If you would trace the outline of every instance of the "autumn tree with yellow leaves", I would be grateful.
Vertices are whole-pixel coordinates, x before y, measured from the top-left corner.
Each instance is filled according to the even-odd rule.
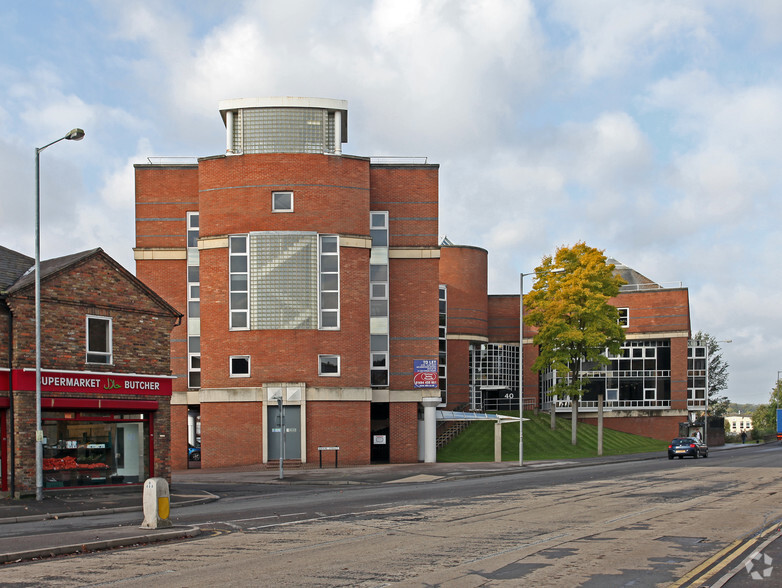
[[[572,445],[577,444],[577,425],[578,403],[588,382],[581,375],[582,363],[610,364],[605,352],[617,354],[625,337],[624,330],[619,323],[618,309],[610,304],[609,299],[617,295],[624,280],[614,273],[614,264],[608,264],[603,252],[580,242],[571,247],[563,246],[558,248],[554,256],[546,256],[535,270],[535,280],[532,290],[524,297],[525,321],[539,329],[533,340],[540,350],[539,356],[531,368],[537,371],[556,370],[559,376],[552,393],[560,397],[570,396],[572,408]]]

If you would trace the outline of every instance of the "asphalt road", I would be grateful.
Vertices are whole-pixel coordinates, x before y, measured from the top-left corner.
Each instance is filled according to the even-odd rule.
[[[218,502],[178,509],[171,515],[174,524],[200,526],[203,535],[194,540],[10,566],[0,569],[0,584],[12,586],[50,585],[81,586],[162,584],[179,586],[238,585],[379,586],[389,584],[416,586],[451,585],[464,586],[523,585],[550,586],[703,586],[741,564],[740,546],[760,546],[759,535],[782,518],[780,470],[782,448],[777,444],[712,454],[708,459],[669,461],[665,459],[550,471],[525,471],[517,474],[442,482],[328,487],[248,485],[211,486],[207,489],[222,496]],[[61,529],[138,523],[138,515],[132,514],[54,521]],[[12,525],[19,534],[39,532],[38,522]],[[737,582],[751,575],[742,567],[730,582]],[[782,585],[771,569],[767,585]]]

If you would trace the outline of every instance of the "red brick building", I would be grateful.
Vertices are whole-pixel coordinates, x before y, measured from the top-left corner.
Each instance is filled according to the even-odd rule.
[[[169,332],[182,315],[99,248],[93,250],[41,262],[41,401],[43,440],[43,489],[82,485],[136,484],[153,475],[170,479],[170,385]],[[36,453],[35,286],[34,259],[0,246],[0,471],[2,491],[18,496],[36,493]]]
[[[614,260],[609,260],[627,283],[610,303],[619,308],[627,338],[618,356],[612,358],[609,368],[582,366],[582,372],[591,382],[579,405],[580,421],[596,423],[598,395],[603,394],[605,427],[666,440],[679,435],[679,423],[690,421],[696,412],[703,411],[705,400],[705,348],[690,340],[691,332],[688,291],[679,284],[661,285]],[[447,285],[447,380],[448,402],[479,411],[518,409],[519,387],[518,357],[520,320],[519,295],[488,295],[486,289],[487,251],[473,247],[457,246],[445,242],[441,249],[440,270],[441,282]],[[570,416],[570,400],[549,394],[558,376],[555,372],[539,374],[530,369],[537,357],[537,348],[533,344],[534,328],[524,323],[523,396],[525,409],[553,409],[562,416]]]
[[[197,455],[204,468],[276,462],[282,453],[290,461],[318,463],[322,447],[339,447],[339,463],[356,464],[434,461],[435,408],[490,410],[519,407],[519,297],[487,295],[487,250],[438,242],[438,166],[422,161],[378,160],[341,153],[347,138],[347,103],[338,99],[284,98],[226,100],[218,106],[226,128],[226,153],[185,164],[162,161],[135,165],[137,275],[187,317],[172,333],[172,467],[187,468],[189,455]],[[690,329],[687,289],[661,287],[639,276],[614,302],[622,306],[628,330],[627,358],[655,359],[655,366],[631,378],[617,357],[616,378],[601,373],[606,402],[616,427],[666,437],[676,436],[674,425],[698,402],[688,400],[687,343]],[[568,402],[547,395],[555,374],[537,375],[529,369],[536,356],[530,333],[525,333],[524,406],[569,411]],[[585,419],[590,417],[594,387],[583,401]],[[337,455],[331,449],[322,456],[331,465]]]
[[[223,101],[219,108],[226,125],[226,155],[204,158],[191,165],[136,164],[136,274],[175,306],[186,311],[187,320],[172,333],[171,354],[175,379],[172,402],[172,465],[185,468],[188,444],[199,446],[202,468],[264,463],[279,459],[281,451],[280,411],[284,413],[285,459],[317,463],[320,447],[339,447],[339,464],[417,461],[419,408],[426,397],[440,398],[436,377],[415,375],[433,367],[438,359],[438,166],[422,162],[381,164],[364,157],[342,155],[341,148],[347,137],[347,103],[339,100],[280,98]],[[326,451],[323,460],[332,464],[336,453]]]

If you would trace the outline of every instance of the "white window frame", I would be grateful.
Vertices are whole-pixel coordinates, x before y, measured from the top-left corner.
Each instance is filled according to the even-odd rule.
[[[318,354],[318,375],[325,377],[339,377],[341,374],[341,359],[339,355],[333,354]],[[322,370],[324,361],[328,359],[335,359],[336,361],[337,369],[336,373],[329,372],[325,372]]]
[[[629,328],[629,307],[618,307],[617,309],[619,313],[618,324],[624,328]]]
[[[87,315],[85,325],[86,363],[109,365],[113,365],[113,322],[111,317],[91,315]],[[106,351],[98,351],[90,349],[90,321],[94,321],[106,322]],[[107,361],[96,361],[90,356],[99,356]]]
[[[318,242],[318,326],[319,330],[340,330],[341,318],[341,293],[340,282],[341,278],[340,263],[340,239],[338,235],[327,234],[319,235]],[[336,272],[327,272],[323,270],[321,261],[324,256],[332,256],[336,257]],[[322,294],[329,293],[336,294],[337,302],[336,308],[323,308],[322,301]],[[323,275],[336,275],[336,290],[325,290],[323,284]],[[325,239],[334,239],[336,244],[336,252],[323,252],[323,243]],[[325,326],[323,319],[324,313],[333,313],[336,317],[336,324]]]
[[[271,197],[272,195],[272,213],[290,213],[294,212],[294,195],[293,191],[273,191]],[[290,206],[287,208],[277,207],[277,197],[282,195],[288,195],[290,198]]]
[[[228,286],[229,292],[229,330],[234,331],[243,331],[250,330],[250,313],[249,309],[250,303],[250,253],[249,249],[250,245],[248,234],[242,235],[229,235],[229,259],[228,278],[229,282]],[[246,271],[242,272],[231,272],[231,259],[234,257],[244,257],[246,261]],[[246,290],[233,290],[231,278],[234,275],[244,275],[246,279]],[[232,294],[246,294],[246,303],[244,308],[234,308]],[[233,240],[245,240],[244,252],[234,253],[232,247]],[[244,315],[244,326],[236,326],[233,321],[235,316]]]
[[[251,373],[251,357],[248,355],[237,355],[229,357],[229,370],[231,378],[245,378],[250,377]],[[246,359],[247,363],[247,369],[246,373],[242,372],[236,373],[234,371],[234,359]]]

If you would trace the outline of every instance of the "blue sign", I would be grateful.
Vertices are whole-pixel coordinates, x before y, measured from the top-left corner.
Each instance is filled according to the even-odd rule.
[[[414,360],[414,388],[438,388],[439,384],[438,369],[438,360]]]

